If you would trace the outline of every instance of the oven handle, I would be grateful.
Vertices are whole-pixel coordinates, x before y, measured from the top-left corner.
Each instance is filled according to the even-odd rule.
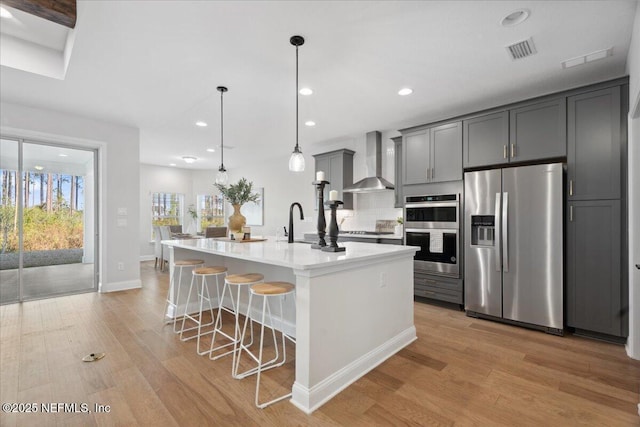
[[[431,232],[432,231],[436,231],[446,233],[458,233],[458,229],[433,228],[423,229],[425,228],[418,229],[414,228],[408,228],[410,229],[405,229],[405,233],[410,233],[427,234]]]
[[[406,202],[405,205],[406,208],[411,208],[434,207],[456,207],[456,209],[459,205],[459,201],[454,201],[456,202],[422,202],[416,203]]]

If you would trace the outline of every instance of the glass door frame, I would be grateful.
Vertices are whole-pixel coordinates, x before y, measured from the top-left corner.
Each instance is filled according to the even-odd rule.
[[[18,166],[16,179],[17,183],[17,195],[16,199],[18,222],[17,220],[18,234],[18,273],[17,277],[18,295],[18,301],[13,301],[3,302],[0,304],[7,304],[62,296],[88,292],[98,292],[100,280],[99,274],[100,270],[100,248],[99,239],[100,225],[99,221],[100,203],[100,183],[99,158],[100,150],[96,147],[87,147],[65,143],[47,141],[10,135],[0,134],[0,139],[8,140],[17,142],[18,146]],[[25,143],[29,144],[93,152],[93,171],[94,175],[93,190],[94,196],[93,229],[93,248],[94,254],[93,285],[91,289],[79,291],[73,291],[39,297],[34,297],[25,299],[23,292],[23,271],[24,251],[23,244],[24,232],[23,228],[24,198],[24,185],[23,148]]]

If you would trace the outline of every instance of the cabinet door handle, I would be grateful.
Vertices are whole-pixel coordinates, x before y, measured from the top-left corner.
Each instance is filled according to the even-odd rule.
[[[573,205],[570,205],[570,222],[573,222]]]
[[[569,183],[569,195],[572,196],[573,194],[573,180],[570,180]]]
[[[507,159],[507,145],[503,145],[503,158],[506,159]]]
[[[516,156],[516,151],[515,144],[512,143],[511,146],[511,158],[517,157]]]
[[[431,179],[433,180],[435,177],[435,168],[431,168]]]

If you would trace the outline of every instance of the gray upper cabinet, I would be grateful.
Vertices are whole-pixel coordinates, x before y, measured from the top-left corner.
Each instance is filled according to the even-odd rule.
[[[350,193],[344,193],[343,188],[353,183],[353,159],[354,151],[347,149],[341,149],[325,153],[314,155],[315,163],[315,171],[324,171],[326,180],[330,182],[325,188],[324,197],[325,202],[329,200],[329,191],[334,190],[338,190],[338,198],[344,203],[341,207],[345,209],[353,209],[353,195]]]
[[[568,118],[567,122],[568,132],[568,152],[567,156],[568,172],[568,187],[567,192],[569,200],[608,199],[615,199],[621,196],[621,137],[620,133],[621,125],[621,115],[620,86],[577,95],[568,98]]]
[[[442,182],[447,181],[462,180],[463,176],[462,165],[462,122],[458,121],[430,128],[431,158],[431,175],[430,182]]]
[[[566,157],[566,99],[562,97],[553,100],[526,105],[509,110],[510,122],[510,143],[508,156],[510,162],[518,162],[562,157]]]
[[[468,119],[463,121],[463,144],[464,150],[463,167],[470,168],[502,164],[508,162],[509,128],[509,114],[507,110]]]
[[[627,322],[624,307],[621,280],[621,202],[617,200],[600,200],[596,201],[571,201],[568,206],[567,249],[567,322],[568,326],[583,330],[621,337],[627,335]]]
[[[430,151],[429,142],[429,130],[425,129],[403,135],[403,148],[402,152],[403,160],[403,184],[419,184],[427,182],[429,178]]]
[[[566,156],[566,102],[565,97],[544,101],[536,101],[518,106],[514,108],[464,120],[464,168],[470,168],[564,157]]]
[[[394,167],[395,165],[394,176],[395,180],[394,185],[394,193],[395,197],[394,202],[394,208],[402,208],[404,205],[404,200],[402,188],[403,184],[402,175],[402,136],[391,138],[394,144]]]
[[[402,150],[403,161],[402,166],[402,184],[420,184],[458,180],[462,180],[462,121],[448,123],[404,134]]]

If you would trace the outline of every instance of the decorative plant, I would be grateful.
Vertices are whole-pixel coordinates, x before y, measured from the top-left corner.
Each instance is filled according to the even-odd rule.
[[[396,221],[397,221],[398,224],[402,225],[403,223],[403,217],[397,217]]]
[[[197,211],[194,206],[193,204],[189,205],[189,206],[187,210],[189,214],[192,218],[193,220],[197,220]]]
[[[261,196],[257,193],[253,193],[253,183],[246,180],[246,178],[241,178],[236,184],[224,185],[215,183],[214,185],[227,200],[227,201],[233,205],[237,204],[241,205],[250,202],[257,202]]]

